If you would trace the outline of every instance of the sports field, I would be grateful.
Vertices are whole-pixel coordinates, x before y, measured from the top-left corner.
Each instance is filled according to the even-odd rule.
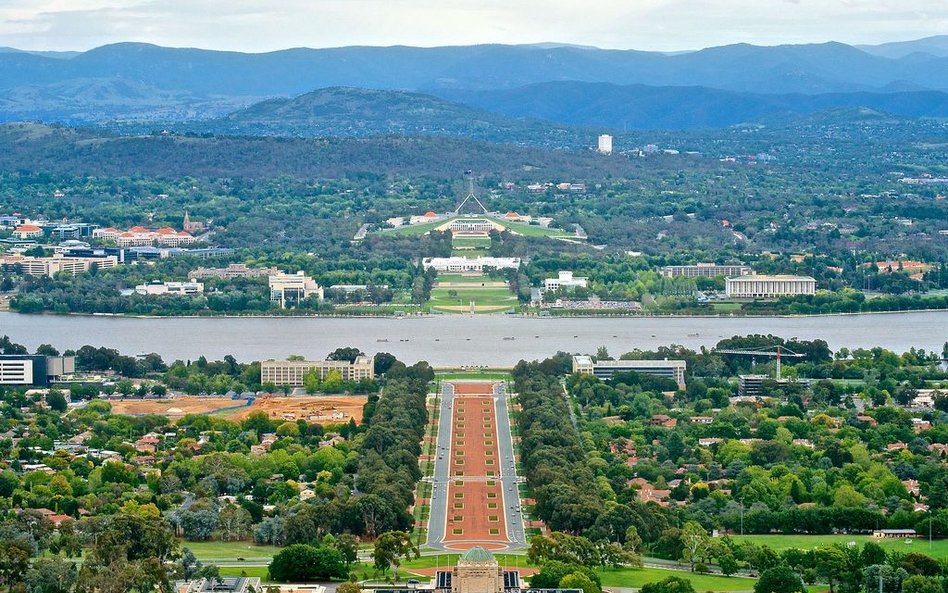
[[[948,540],[933,540],[930,549],[928,539],[923,536],[909,540],[903,539],[876,539],[868,535],[748,535],[742,536],[736,535],[731,537],[736,541],[749,541],[759,544],[765,544],[778,551],[794,548],[806,550],[821,546],[839,543],[844,545],[854,542],[860,547],[870,540],[879,544],[888,551],[899,551],[905,553],[914,551],[942,559],[948,558]]]

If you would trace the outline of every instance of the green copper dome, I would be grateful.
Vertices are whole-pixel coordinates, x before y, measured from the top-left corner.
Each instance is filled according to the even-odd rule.
[[[492,553],[480,546],[476,546],[464,552],[464,553],[460,558],[461,561],[476,562],[490,562],[494,560],[494,557]]]

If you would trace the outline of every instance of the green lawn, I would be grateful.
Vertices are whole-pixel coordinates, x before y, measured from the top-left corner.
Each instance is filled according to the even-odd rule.
[[[235,560],[239,558],[250,559],[269,559],[281,549],[273,546],[257,545],[251,542],[219,542],[215,541],[199,542],[182,541],[180,546],[189,548],[199,560]]]
[[[739,303],[727,302],[716,302],[712,303],[712,307],[715,313],[726,313],[737,312],[741,310],[743,306]]]
[[[452,241],[452,247],[455,249],[486,249],[490,247],[491,243],[491,239],[488,237],[454,237]]]
[[[245,567],[229,566],[219,567],[220,575],[223,577],[239,577],[243,576],[250,577],[259,577],[263,583],[271,582],[268,579],[268,567],[264,566],[249,566]]]
[[[433,222],[414,225],[404,225],[400,227],[389,229],[384,229],[379,232],[383,234],[398,236],[412,236],[421,235],[433,230],[438,227],[447,222],[446,220],[440,220]]]
[[[696,592],[704,592],[709,591],[718,592],[741,591],[749,591],[753,590],[755,579],[736,577],[726,577],[715,575],[703,575],[686,572],[652,568],[633,569],[628,567],[618,569],[608,569],[599,571],[603,586],[638,588],[646,584],[659,581],[670,576],[677,576],[690,580]]]
[[[775,550],[780,551],[791,548],[806,549],[837,543],[846,544],[854,542],[861,546],[868,541],[873,541],[880,544],[885,550],[895,550],[907,553],[913,551],[929,555],[938,558],[948,558],[948,540],[933,540],[930,550],[927,538],[923,537],[913,539],[911,545],[902,539],[875,539],[868,535],[749,535],[745,536],[730,536],[736,541],[751,541],[758,544],[766,544]]]
[[[456,564],[460,554],[456,553],[446,553],[437,555],[425,556],[402,563],[402,568],[412,569],[419,568],[452,567]],[[507,567],[528,566],[529,564],[526,555],[512,554],[499,554],[493,554],[500,564]]]
[[[474,300],[476,312],[493,312],[502,311],[508,308],[516,308],[519,304],[517,297],[506,287],[489,287],[473,286],[469,288],[464,287],[448,288],[436,287],[432,289],[431,296],[428,304],[431,308],[459,313],[465,313],[469,311],[469,302]]]
[[[443,380],[509,380],[511,377],[509,372],[503,371],[450,371],[436,373],[436,379]]]
[[[547,228],[535,225],[513,222],[500,218],[489,216],[476,216],[475,218],[489,219],[500,224],[513,232],[530,237],[564,237],[575,238],[575,233],[561,229]],[[392,229],[384,229],[379,233],[398,236],[412,236],[424,234],[452,221],[454,217],[433,222],[414,225],[406,225]]]

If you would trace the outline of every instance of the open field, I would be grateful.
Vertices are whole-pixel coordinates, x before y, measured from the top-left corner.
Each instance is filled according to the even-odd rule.
[[[906,553],[914,551],[943,559],[948,557],[948,540],[933,540],[930,549],[928,540],[924,536],[912,539],[910,545],[905,539],[876,539],[867,535],[742,535],[730,536],[736,541],[749,541],[759,544],[765,544],[777,551],[785,550],[790,548],[809,549],[824,545],[829,545],[837,543],[846,544],[853,542],[861,546],[867,542],[872,541],[879,544],[888,551],[894,550]]]
[[[203,562],[216,561],[235,561],[239,558],[254,560],[269,559],[281,549],[275,546],[259,545],[246,541],[223,542],[215,541],[196,542],[184,541],[180,546],[188,548],[194,553],[197,558]]]
[[[464,313],[470,310],[470,301],[475,301],[475,313],[497,312],[517,307],[519,302],[516,296],[512,294],[505,282],[492,280],[486,276],[450,275],[446,274],[438,276],[438,281],[432,289],[428,306],[433,309],[447,311]]]
[[[357,423],[361,422],[363,407],[366,401],[365,396],[267,396],[254,399],[252,404],[248,405],[249,400],[224,398],[186,396],[160,399],[139,399],[110,400],[113,414],[137,415],[154,414],[172,417],[183,416],[189,414],[216,414],[232,419],[239,420],[254,412],[264,412],[272,418],[303,419],[313,422],[328,423],[338,423],[347,422],[353,417]]]
[[[645,584],[659,581],[670,576],[677,576],[691,581],[695,591],[711,591],[718,592],[741,591],[752,591],[756,580],[751,578],[735,577],[725,577],[717,575],[706,575],[655,568],[621,568],[619,569],[607,569],[598,571],[604,587],[616,587],[639,588]]]

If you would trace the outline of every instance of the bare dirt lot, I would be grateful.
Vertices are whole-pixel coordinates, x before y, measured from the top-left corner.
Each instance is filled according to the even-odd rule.
[[[175,417],[191,414],[207,414],[212,413],[232,419],[241,419],[254,412],[263,412],[276,419],[295,420],[302,419],[312,422],[329,424],[347,422],[352,418],[361,424],[363,407],[366,402],[365,396],[306,396],[298,397],[266,396],[255,399],[252,405],[247,405],[247,400],[240,399],[197,397],[179,397],[156,400],[110,400],[113,413],[134,415],[153,414]]]

